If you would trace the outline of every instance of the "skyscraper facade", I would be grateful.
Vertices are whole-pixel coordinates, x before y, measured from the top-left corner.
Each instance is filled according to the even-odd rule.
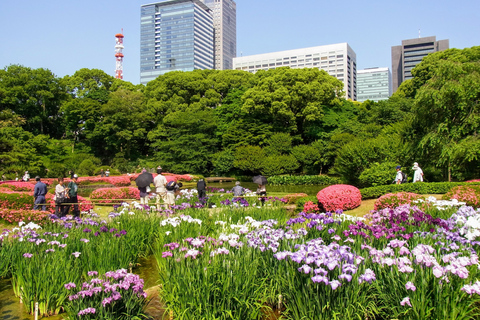
[[[274,69],[279,67],[302,68],[316,68],[324,71],[340,80],[344,83],[344,90],[347,99],[356,100],[357,96],[356,77],[356,54],[347,43],[336,44],[284,51],[256,55],[237,57],[233,59],[234,69],[248,71],[254,73],[259,70],[263,70]]]
[[[236,3],[232,0],[204,0],[205,4],[213,10],[213,22],[215,37],[215,69],[220,70],[233,69],[233,58],[236,57]]]
[[[141,7],[140,64],[140,83],[145,84],[161,75],[173,70],[190,71],[196,69],[214,69],[214,44],[213,11],[200,0],[165,0],[160,2],[143,5]]]
[[[395,92],[403,81],[407,80],[412,78],[411,70],[428,54],[449,49],[449,40],[441,40],[437,41],[435,36],[427,37],[406,40],[402,40],[402,45],[392,47],[392,80],[393,92]]]
[[[357,101],[362,102],[368,100],[377,101],[386,100],[390,97],[392,93],[391,80],[391,74],[389,68],[369,68],[357,71]]]

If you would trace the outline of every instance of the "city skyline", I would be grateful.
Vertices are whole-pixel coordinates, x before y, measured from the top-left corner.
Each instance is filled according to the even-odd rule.
[[[479,45],[478,36],[480,28],[475,16],[480,4],[473,0],[456,2],[454,7],[448,1],[436,1],[389,3],[374,1],[363,3],[348,1],[341,3],[322,3],[312,0],[305,0],[299,5],[270,1],[237,0],[237,57],[346,42],[354,49],[357,55],[357,69],[391,66],[391,47],[399,44],[402,40],[416,38],[420,29],[422,37],[435,36],[439,39],[449,39],[451,48],[463,48]],[[90,0],[83,1],[82,5],[56,0],[41,2],[27,0],[22,2],[4,1],[0,3],[0,25],[3,31],[1,35],[0,65],[2,69],[11,64],[18,64],[33,68],[47,68],[60,77],[71,75],[80,68],[100,69],[113,77],[115,73],[115,35],[124,29],[124,80],[140,84],[140,7],[150,1],[103,1],[101,6]]]

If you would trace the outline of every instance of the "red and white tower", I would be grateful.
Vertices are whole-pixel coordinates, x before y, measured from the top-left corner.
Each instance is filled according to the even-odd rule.
[[[123,41],[124,36],[123,34],[123,30],[122,28],[122,33],[119,33],[115,35],[116,39],[115,51],[116,63],[115,78],[119,79],[123,79],[123,58],[124,56],[122,52],[124,48]]]

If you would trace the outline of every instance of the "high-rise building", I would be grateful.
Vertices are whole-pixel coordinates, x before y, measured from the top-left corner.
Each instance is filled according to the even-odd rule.
[[[362,70],[357,70],[357,101],[362,102],[368,100],[377,101],[386,100],[392,95],[391,78],[391,74],[389,68],[369,68]]]
[[[211,9],[200,0],[166,0],[141,6],[140,65],[140,83],[145,84],[161,75],[173,70],[190,71],[196,69],[214,69],[214,44],[213,13]]]
[[[238,57],[233,59],[234,69],[248,71],[254,73],[259,70],[263,70],[274,69],[279,67],[302,68],[317,68],[324,71],[340,80],[344,83],[344,91],[347,99],[356,100],[357,95],[356,80],[356,54],[347,43],[336,44],[284,51],[262,54]]]
[[[402,40],[402,45],[392,47],[392,80],[393,92],[395,92],[403,81],[407,80],[412,78],[411,70],[418,64],[419,64],[424,57],[430,53],[441,51],[449,49],[449,39],[436,41],[436,36],[429,37],[426,37],[406,40]]]
[[[215,69],[220,70],[227,70],[233,68],[233,58],[236,57],[236,3],[232,0],[203,0],[207,6],[209,6],[213,11],[213,22],[215,37]]]

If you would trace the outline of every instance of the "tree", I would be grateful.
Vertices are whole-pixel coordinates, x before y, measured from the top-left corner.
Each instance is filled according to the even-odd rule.
[[[244,146],[238,147],[235,151],[235,157],[234,166],[239,169],[248,172],[252,174],[256,174],[260,173],[264,165],[264,162],[266,157],[265,153],[263,149],[257,146]]]
[[[9,109],[26,120],[23,126],[24,129],[35,134],[48,134],[54,137],[61,137],[63,130],[57,121],[59,108],[62,102],[67,96],[58,78],[49,69],[33,69],[17,65],[11,65],[0,71],[0,111]]]
[[[304,130],[305,126],[322,118],[323,114],[323,106],[338,104],[342,95],[343,84],[335,78],[330,76],[324,71],[312,68],[299,69],[279,68],[266,71],[260,71],[255,74],[255,85],[246,91],[242,98],[244,102],[242,110],[266,122],[272,122],[274,132],[285,132],[293,135],[298,134],[302,139],[306,139]]]
[[[414,118],[412,124],[418,143],[417,151],[423,156],[428,157],[437,166],[444,169],[449,180],[465,165],[464,152],[458,152],[476,139],[480,125],[480,46],[462,50],[457,50],[431,58],[418,70],[424,70],[421,78],[427,80],[417,91],[415,99]],[[470,162],[478,168],[480,164],[475,156],[469,156]]]

